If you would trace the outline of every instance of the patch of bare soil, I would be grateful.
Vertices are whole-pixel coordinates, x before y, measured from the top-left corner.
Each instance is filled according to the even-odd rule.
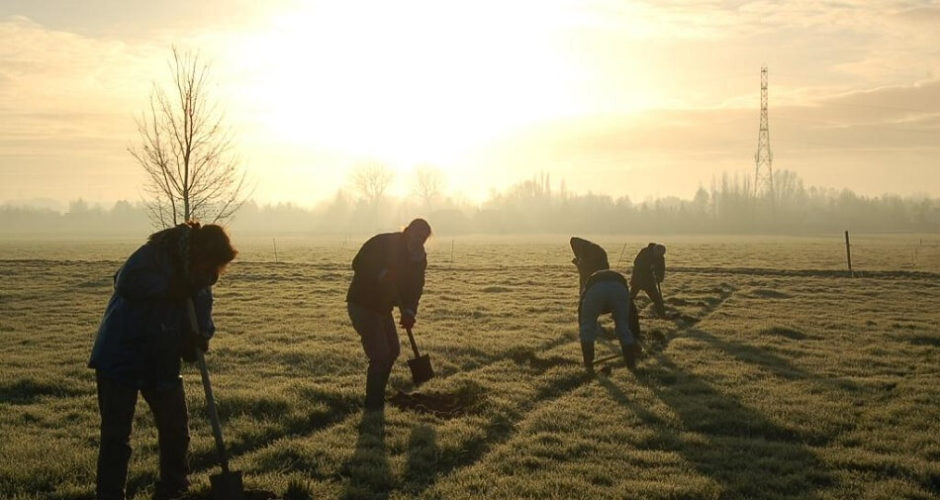
[[[407,393],[400,391],[386,401],[402,410],[430,414],[446,419],[455,418],[467,413],[479,404],[481,396],[480,391],[468,391],[464,390],[456,393],[425,393],[419,392]]]

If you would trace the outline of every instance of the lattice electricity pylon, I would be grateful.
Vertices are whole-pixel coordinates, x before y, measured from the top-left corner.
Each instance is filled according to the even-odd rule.
[[[759,134],[757,151],[755,155],[756,168],[755,173],[755,196],[759,198],[763,194],[767,196],[773,206],[774,194],[772,164],[773,156],[770,147],[768,109],[768,74],[766,64],[761,69],[761,108]]]

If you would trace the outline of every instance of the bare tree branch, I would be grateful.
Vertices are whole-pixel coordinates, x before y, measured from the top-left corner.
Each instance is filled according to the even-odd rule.
[[[425,210],[430,211],[435,198],[441,195],[444,184],[444,174],[440,169],[429,165],[418,166],[415,172],[415,183],[413,189],[413,193],[422,199],[425,206]]]
[[[232,133],[224,124],[224,118],[217,103],[209,99],[209,66],[202,61],[198,53],[178,50],[175,46],[168,62],[172,83],[170,95],[155,84],[150,100],[149,112],[145,112],[136,122],[141,143],[127,149],[149,178],[144,191],[148,197],[147,205],[152,221],[157,225],[165,227],[193,219],[215,222],[222,222],[232,217],[247,199],[249,189],[247,177],[234,153],[234,139]]]
[[[381,163],[376,161],[370,161],[361,163],[355,167],[351,173],[350,178],[352,184],[355,189],[370,206],[377,208],[394,177],[393,173],[388,167]]]

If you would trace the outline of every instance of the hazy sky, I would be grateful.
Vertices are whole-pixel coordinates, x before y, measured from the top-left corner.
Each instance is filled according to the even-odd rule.
[[[852,189],[867,196],[887,193],[940,195],[940,1],[887,0],[789,1],[679,0],[633,1],[579,0],[370,1],[92,0],[0,0],[0,201],[46,198],[100,201],[140,200],[143,175],[125,149],[136,142],[135,119],[147,106],[152,84],[166,82],[170,45],[197,49],[213,62],[213,96],[221,101],[239,138],[240,157],[256,183],[257,200],[309,203],[332,194],[346,182],[346,169],[360,161],[377,159],[396,169],[400,194],[416,164],[433,164],[446,172],[449,189],[473,198],[544,171],[573,190],[631,196],[634,200],[671,194],[686,198],[724,172],[753,175],[759,120],[760,66],[770,67],[770,136],[775,168],[795,171],[810,185]]]

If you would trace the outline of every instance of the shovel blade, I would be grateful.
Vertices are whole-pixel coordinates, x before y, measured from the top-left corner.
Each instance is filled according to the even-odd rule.
[[[231,471],[213,475],[210,476],[212,496],[216,500],[245,500],[242,476],[241,471]]]
[[[408,360],[408,362],[412,375],[413,381],[416,386],[421,384],[433,378],[435,375],[428,355],[423,355],[416,358]]]

